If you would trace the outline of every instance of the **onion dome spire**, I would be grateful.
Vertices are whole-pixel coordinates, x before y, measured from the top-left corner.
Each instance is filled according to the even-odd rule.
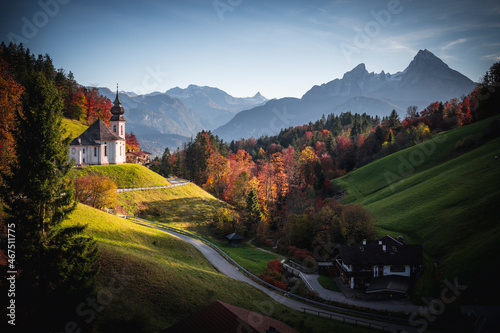
[[[117,85],[117,89],[115,101],[112,103],[114,104],[110,111],[112,115],[111,120],[110,118],[111,121],[124,120],[123,116],[122,116],[124,112],[124,108],[122,107],[120,97],[119,99],[118,87],[118,83]]]

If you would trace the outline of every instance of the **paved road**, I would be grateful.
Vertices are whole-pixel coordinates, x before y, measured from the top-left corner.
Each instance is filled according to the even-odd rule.
[[[170,183],[170,185],[157,186],[147,187],[141,187],[127,188],[117,189],[116,192],[118,193],[132,191],[142,190],[157,189],[168,188],[186,185],[190,183],[190,181],[182,179],[176,178],[167,178],[167,179]]]
[[[264,292],[276,301],[292,309],[302,312],[305,307],[309,312],[314,311],[321,311],[323,316],[329,317],[331,315],[335,316],[339,314],[314,307],[310,305],[296,301],[276,292],[271,291],[255,282],[246,276],[213,249],[199,240],[161,227],[140,222],[134,222],[153,228],[160,230],[183,240],[195,246],[207,259],[214,267],[219,272],[233,279],[245,282]],[[359,323],[362,325],[380,325],[385,326],[385,331],[398,332],[417,332],[417,328],[383,322],[375,320],[362,318],[363,323]],[[346,322],[353,322],[361,319],[355,316],[341,315],[346,318]],[[267,304],[262,304],[262,308],[268,310],[267,315],[272,316],[273,309]]]
[[[418,312],[419,306],[413,304],[409,301],[405,299],[395,300],[371,301],[362,300],[356,299],[346,298],[342,292],[338,292],[325,289],[321,286],[318,280],[319,274],[303,274],[303,275],[308,282],[321,298],[342,303],[379,310],[383,310],[395,312],[404,312],[409,314],[414,312]]]

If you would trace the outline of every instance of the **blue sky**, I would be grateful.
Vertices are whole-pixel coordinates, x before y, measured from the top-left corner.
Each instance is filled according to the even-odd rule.
[[[393,73],[404,70],[419,49],[428,49],[450,66],[476,81],[500,58],[500,2],[490,0],[463,1],[391,0],[341,0],[337,1],[303,0],[274,1],[226,0],[170,0],[120,0],[61,0],[11,1],[1,0],[0,41],[21,41],[34,53],[50,54],[56,67],[72,71],[80,84],[113,87],[119,82],[121,90],[141,92],[164,91],[176,86],[183,88],[190,84],[215,86],[237,97],[251,96],[260,91],[266,98],[300,97],[313,86],[338,78],[361,62],[365,63],[368,71]]]

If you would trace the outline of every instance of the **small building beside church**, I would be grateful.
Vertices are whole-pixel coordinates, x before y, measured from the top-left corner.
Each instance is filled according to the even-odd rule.
[[[70,159],[74,160],[76,165],[97,165],[122,164],[126,162],[125,137],[125,120],[123,116],[124,110],[120,101],[117,88],[117,92],[114,104],[110,111],[112,115],[110,119],[110,126],[108,127],[105,122],[100,119],[96,120],[88,129],[70,143]]]
[[[139,150],[135,151],[127,151],[126,154],[126,163],[130,163],[139,164],[144,166],[149,167],[151,162],[150,157],[151,153],[142,150]]]

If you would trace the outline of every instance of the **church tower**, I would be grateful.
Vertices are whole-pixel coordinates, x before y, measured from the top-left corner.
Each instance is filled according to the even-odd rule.
[[[118,84],[117,86],[117,91],[115,101],[113,102],[114,104],[110,111],[112,115],[110,119],[110,127],[113,132],[114,132],[123,139],[125,140],[125,120],[123,116],[124,110],[124,109],[121,104],[118,93]]]

